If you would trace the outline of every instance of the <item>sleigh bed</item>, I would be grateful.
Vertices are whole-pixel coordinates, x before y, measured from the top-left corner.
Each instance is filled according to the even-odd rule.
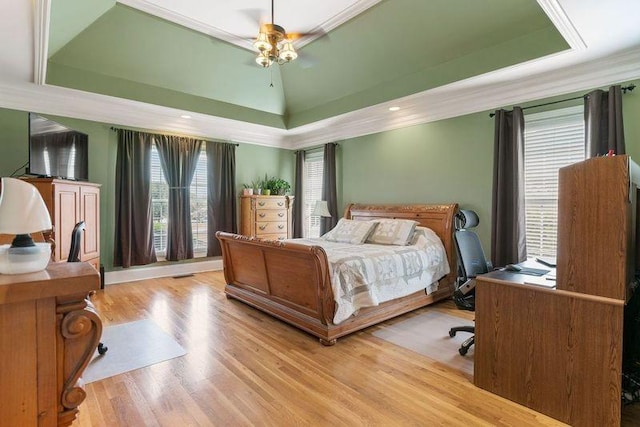
[[[424,282],[424,288],[409,295],[360,309],[353,315],[335,324],[336,304],[330,278],[330,266],[327,254],[321,246],[298,243],[294,240],[284,241],[272,241],[221,232],[215,233],[221,244],[226,284],[225,290],[227,297],[237,299],[318,337],[323,345],[333,345],[338,338],[451,296],[456,273],[456,261],[453,240],[453,219],[457,209],[457,204],[429,205],[376,205],[350,204],[345,211],[344,218],[355,220],[394,219],[407,219],[417,221],[419,226],[427,227],[434,232],[442,242],[450,272],[433,284]]]

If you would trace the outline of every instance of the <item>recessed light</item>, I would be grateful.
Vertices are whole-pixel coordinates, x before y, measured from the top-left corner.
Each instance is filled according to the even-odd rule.
[[[185,115],[181,115],[180,117],[186,119],[190,119],[191,117],[190,115],[184,114]]]
[[[400,110],[400,107],[396,106],[392,106],[394,107],[390,107],[389,110],[390,111],[394,112]]]

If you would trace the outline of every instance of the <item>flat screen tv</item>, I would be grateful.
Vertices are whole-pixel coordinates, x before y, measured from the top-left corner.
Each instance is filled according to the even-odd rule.
[[[88,181],[88,136],[83,133],[70,129],[58,123],[30,112],[29,117],[29,174],[45,177],[52,177],[84,181]]]

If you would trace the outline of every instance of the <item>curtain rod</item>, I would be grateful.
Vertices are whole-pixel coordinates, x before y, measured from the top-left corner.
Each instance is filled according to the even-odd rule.
[[[574,100],[581,99],[587,96],[587,94],[584,95],[555,101],[554,101],[526,107],[522,108],[522,110],[526,110],[532,108],[540,107]],[[634,90],[636,86],[632,84],[628,86],[621,87],[622,92],[624,95],[628,91],[630,92]],[[495,113],[490,113],[489,115],[492,119],[495,115]]]
[[[187,137],[189,138],[202,140],[206,142],[216,142],[229,143],[235,145],[236,147],[240,145],[241,144],[236,143],[220,141],[213,140],[209,139],[190,136],[182,136],[183,137]],[[150,133],[153,134],[153,132],[147,132],[131,129],[123,128],[119,128],[111,126],[110,130],[114,131],[121,130],[128,130],[138,132]],[[155,133],[157,134],[175,136],[181,136],[181,135],[159,133]]]
[[[328,143],[316,146],[309,147],[305,149],[297,150],[293,151],[293,154],[297,154],[296,153],[301,151],[304,152],[316,150],[323,149],[325,145],[330,144],[332,144],[339,147],[341,145],[337,142],[330,142],[332,143]]]

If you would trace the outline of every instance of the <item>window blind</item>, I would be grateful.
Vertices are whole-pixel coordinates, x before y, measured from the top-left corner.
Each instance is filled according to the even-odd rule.
[[[537,256],[556,257],[557,234],[558,174],[559,168],[585,159],[584,123],[582,106],[571,108],[529,115],[525,116],[525,141],[524,164],[525,190],[527,256],[532,257]]]
[[[192,232],[194,254],[206,254],[207,248],[207,165],[206,152],[203,144],[190,189],[190,201]],[[166,255],[168,216],[168,185],[163,174],[158,152],[154,144],[151,155],[151,192],[154,244],[157,257],[162,257]]]
[[[317,201],[321,200],[322,196],[323,168],[323,150],[318,150],[305,153],[303,185],[303,193],[304,197],[303,212],[304,220],[303,237],[319,237],[320,233],[320,217],[311,215]]]

